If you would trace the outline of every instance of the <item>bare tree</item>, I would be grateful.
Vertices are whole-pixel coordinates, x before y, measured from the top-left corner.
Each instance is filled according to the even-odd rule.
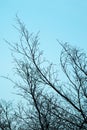
[[[1,101],[0,102],[0,130],[11,130],[15,129],[17,124],[16,122],[17,121],[13,119],[15,119],[14,116],[14,112],[12,106],[13,105],[9,102],[7,102],[3,100]]]
[[[20,130],[52,130],[73,129],[77,130],[82,129],[84,130],[87,129],[87,109],[86,111],[87,105],[87,88],[86,84],[87,80],[87,59],[86,54],[78,49],[72,47],[65,43],[65,44],[58,42],[62,47],[63,49],[60,56],[60,61],[62,69],[66,77],[64,83],[61,80],[61,85],[58,78],[58,73],[54,64],[47,61],[42,57],[43,52],[39,50],[39,39],[38,34],[34,35],[35,34],[29,34],[29,33],[25,26],[20,20],[21,19],[17,18],[19,26],[18,30],[20,34],[20,38],[18,43],[12,44],[13,43],[8,43],[13,51],[17,53],[18,58],[14,58],[16,64],[15,66],[16,72],[20,78],[19,77],[18,82],[14,82],[16,87],[20,90],[18,94],[22,96],[26,101],[26,108],[25,105],[19,105],[17,111],[15,111],[15,115],[17,119],[20,123]]]
[[[79,128],[81,129],[82,128],[86,129],[87,125],[87,113],[86,109],[87,105],[87,95],[86,97],[87,91],[87,85],[86,87],[87,81],[87,57],[85,53],[78,49],[71,47],[67,44],[64,44],[64,45],[60,43],[63,48],[63,51],[61,53],[60,61],[63,71],[65,74],[68,80],[67,87],[68,90],[67,93],[64,94],[67,95],[65,94],[69,95],[66,97],[69,99],[69,103],[72,105],[75,115],[81,116],[79,117],[80,121],[80,122],[77,123],[81,126]]]

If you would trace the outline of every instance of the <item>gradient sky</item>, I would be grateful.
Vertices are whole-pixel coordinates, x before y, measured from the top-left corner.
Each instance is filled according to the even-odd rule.
[[[45,51],[45,56],[52,61],[56,62],[58,56],[61,49],[56,40],[57,39],[64,42],[68,42],[72,45],[79,47],[85,50],[87,49],[87,0],[37,0],[13,0],[15,1],[9,0],[0,0],[0,75],[8,75],[8,74],[12,76],[13,72],[13,69],[12,69],[14,65],[10,54],[10,51],[7,45],[4,41],[3,39],[5,39],[11,42],[17,41],[18,37],[18,32],[14,29],[13,25],[17,25],[16,18],[16,13],[26,25],[29,31],[31,32],[35,32],[40,31],[40,37],[41,49]],[[0,99],[13,100],[16,96],[11,93],[15,91],[12,87],[12,83],[5,79],[0,78]]]

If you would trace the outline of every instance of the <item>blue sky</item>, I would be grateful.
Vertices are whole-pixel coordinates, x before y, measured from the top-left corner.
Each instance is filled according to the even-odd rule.
[[[12,75],[13,70],[13,66],[12,59],[10,53],[10,51],[7,45],[4,41],[3,39],[5,39],[11,42],[17,41],[19,35],[12,25],[17,25],[16,18],[16,13],[22,19],[30,32],[35,32],[40,31],[40,37],[41,49],[45,51],[45,56],[52,61],[52,60],[56,62],[58,56],[60,51],[60,47],[57,42],[56,39],[60,39],[59,40],[64,42],[68,42],[72,45],[77,46],[85,50],[86,50],[87,46],[87,0],[79,1],[81,0],[13,0],[15,1],[9,0],[0,0],[0,75],[8,75],[6,74]],[[0,98],[2,98],[10,100],[15,98],[15,95],[11,93],[15,91],[14,90],[11,83],[5,79],[0,78]]]

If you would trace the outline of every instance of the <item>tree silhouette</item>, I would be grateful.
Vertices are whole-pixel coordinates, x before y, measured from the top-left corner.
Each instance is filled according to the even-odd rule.
[[[61,84],[58,77],[59,73],[56,68],[54,64],[49,62],[43,58],[43,53],[39,48],[39,38],[38,34],[34,35],[34,33],[30,34],[23,23],[21,22],[19,18],[17,18],[18,24],[19,24],[19,28],[17,28],[20,34],[20,38],[18,43],[10,43],[8,42],[14,54],[15,54],[16,51],[18,57],[14,58],[16,64],[15,67],[17,74],[20,78],[18,81],[14,81],[15,86],[19,89],[18,95],[19,95],[24,99],[26,100],[26,105],[20,104],[19,104],[17,109],[15,111],[15,117],[17,121],[19,126],[18,128],[21,130],[60,130],[64,129],[73,130],[73,129],[78,130],[80,129],[85,130],[87,129],[87,109],[86,111],[87,105],[87,58],[86,53],[65,43],[64,44],[58,41],[58,42],[62,47],[62,49],[60,57],[60,62],[62,70],[66,77],[65,80],[61,79]]]

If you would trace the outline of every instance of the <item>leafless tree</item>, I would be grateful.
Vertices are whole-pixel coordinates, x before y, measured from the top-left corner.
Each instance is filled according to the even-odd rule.
[[[16,87],[20,90],[18,93],[18,95],[22,96],[23,99],[26,99],[26,108],[25,105],[20,105],[18,106],[18,110],[15,111],[15,117],[16,117],[18,121],[20,126],[19,129],[22,130],[57,130],[68,129],[73,130],[73,129],[77,130],[81,129],[83,130],[87,129],[87,109],[86,111],[87,105],[87,59],[86,54],[78,49],[74,48],[66,43],[64,44],[58,41],[58,42],[62,47],[63,49],[60,56],[60,61],[62,69],[66,77],[64,81],[63,82],[61,78],[61,84],[58,77],[59,73],[56,68],[54,64],[49,62],[43,58],[43,53],[39,48],[39,38],[38,34],[34,35],[33,33],[29,35],[29,33],[25,26],[20,20],[18,17],[17,19],[19,26],[20,27],[16,29],[20,32],[20,38],[18,43],[12,44],[14,43],[8,43],[10,46],[14,54],[16,52],[16,56],[18,57],[14,58],[16,64],[15,66],[16,72],[19,77],[18,76],[18,81],[14,82]]]
[[[15,129],[17,124],[15,120],[14,119],[14,112],[12,106],[13,105],[9,102],[7,102],[3,100],[1,100],[0,103],[0,130],[11,130]]]
[[[71,47],[66,43],[67,44],[62,44],[60,43],[63,48],[63,51],[61,52],[60,61],[62,68],[62,69],[66,76],[68,80],[68,82],[66,88],[68,89],[67,93],[64,93],[64,94],[68,99],[69,105],[70,103],[72,107],[71,111],[74,110],[75,115],[79,117],[80,121],[78,119],[79,128],[82,129],[82,128],[87,129],[87,113],[86,109],[87,105],[87,58],[86,53],[85,53],[82,51],[78,49]]]

